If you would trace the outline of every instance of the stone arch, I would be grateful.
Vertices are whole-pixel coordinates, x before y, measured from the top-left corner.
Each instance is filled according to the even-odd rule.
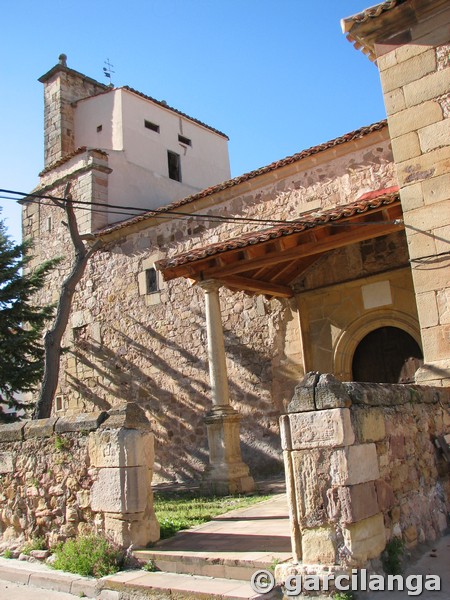
[[[355,351],[358,345],[365,336],[376,329],[387,326],[399,328],[408,333],[416,341],[420,348],[422,348],[419,323],[417,319],[406,313],[390,309],[378,309],[357,318],[342,333],[336,342],[333,353],[334,373],[341,381],[350,381],[352,378],[352,362]]]

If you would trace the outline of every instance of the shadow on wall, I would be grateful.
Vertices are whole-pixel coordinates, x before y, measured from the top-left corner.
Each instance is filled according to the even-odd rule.
[[[76,358],[76,369],[66,373],[66,380],[72,392],[79,397],[80,409],[88,411],[94,409],[106,410],[124,400],[137,402],[145,411],[152,424],[156,443],[155,482],[198,479],[208,462],[206,428],[203,419],[211,405],[204,328],[198,324],[202,331],[203,342],[191,351],[147,325],[127,315],[134,327],[139,329],[139,336],[133,337],[115,327],[110,330],[118,348],[124,350],[114,351],[105,344],[100,345],[88,337],[78,339],[71,354]],[[243,457],[255,475],[266,475],[283,471],[278,423],[279,412],[273,406],[271,396],[271,361],[269,357],[245,344],[233,332],[225,331],[227,354],[237,369],[230,368],[234,375],[230,382],[230,394],[235,406],[242,415],[241,434]],[[194,315],[201,322],[203,315]]]

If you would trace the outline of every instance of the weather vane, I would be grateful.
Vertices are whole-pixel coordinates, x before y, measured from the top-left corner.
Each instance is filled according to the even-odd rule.
[[[114,65],[110,63],[109,58],[107,58],[105,62],[104,60],[104,64],[107,66],[102,68],[105,76],[106,77],[110,80],[110,84],[113,88],[113,84],[111,80],[111,75],[116,72],[111,68],[114,66]]]

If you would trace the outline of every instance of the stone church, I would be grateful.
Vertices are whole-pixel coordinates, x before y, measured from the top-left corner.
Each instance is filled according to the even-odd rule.
[[[449,6],[444,0],[392,0],[341,22],[349,40],[378,64],[388,120],[371,124],[230,180],[226,134],[130,87],[110,88],[69,67],[65,56],[42,77],[45,105],[45,166],[34,194],[61,198],[69,181],[80,231],[86,244],[99,243],[73,299],[54,411],[56,416],[93,412],[129,403],[137,404],[151,422],[156,444],[154,482],[199,479],[204,473],[223,490],[244,491],[253,488],[252,476],[266,476],[283,470],[278,420],[290,401],[296,384],[310,371],[333,374],[339,380],[448,386],[450,379],[450,85]],[[74,255],[63,210],[52,203],[29,196],[23,202],[23,236],[34,240],[35,265],[53,256],[64,256],[42,296],[42,302],[55,302]]]

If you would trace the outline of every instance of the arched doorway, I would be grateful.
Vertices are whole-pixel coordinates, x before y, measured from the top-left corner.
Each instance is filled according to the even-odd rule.
[[[385,326],[376,329],[367,334],[359,343],[353,355],[352,365],[353,381],[361,381],[383,383],[414,383],[414,373],[423,363],[423,355],[419,346],[412,336],[401,328],[390,326]]]

